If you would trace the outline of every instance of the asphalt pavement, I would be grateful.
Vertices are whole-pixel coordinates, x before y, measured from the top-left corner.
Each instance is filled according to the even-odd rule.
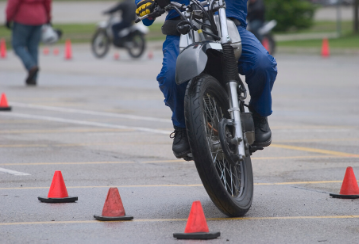
[[[114,50],[102,60],[94,58],[87,47],[73,46],[73,59],[69,61],[63,59],[63,49],[58,56],[40,54],[41,70],[38,87],[24,87],[25,72],[19,60],[9,51],[7,59],[0,59],[0,93],[4,92],[13,110],[9,112],[0,112],[0,243],[199,243],[199,241],[177,241],[171,236],[175,232],[183,232],[192,202],[201,200],[210,231],[221,231],[221,237],[207,243],[356,243],[359,231],[359,200],[332,199],[329,192],[339,192],[346,168],[351,165],[359,176],[359,111],[358,56],[335,56],[325,59],[315,55],[277,55],[279,75],[273,90],[273,115],[268,119],[273,132],[273,144],[264,150],[254,154],[252,158],[255,183],[253,205],[244,218],[229,218],[220,212],[211,201],[202,185],[193,162],[178,160],[172,155],[169,135],[172,131],[169,108],[165,107],[155,78],[161,68],[162,52],[155,51],[152,60],[146,55],[140,60],[131,60],[125,52],[120,52],[120,60],[113,60]],[[104,223],[94,220],[93,215],[101,213],[107,192],[110,186],[118,187],[127,214],[135,216],[133,221]],[[38,201],[37,196],[46,196],[55,170],[61,170],[70,196],[79,196],[77,203],[59,204],[45,204]]]

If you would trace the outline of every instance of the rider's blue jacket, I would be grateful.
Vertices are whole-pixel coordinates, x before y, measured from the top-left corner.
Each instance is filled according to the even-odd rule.
[[[226,9],[227,17],[231,18],[230,17],[238,19],[241,23],[241,24],[244,28],[248,25],[246,24],[247,10],[247,0],[225,0],[226,4]],[[172,19],[179,16],[174,10],[171,10],[168,14],[166,18],[167,19]],[[152,25],[153,21],[146,19],[142,21],[146,26]],[[190,1],[188,0],[176,0],[172,2],[177,2],[188,5]],[[136,4],[141,1],[142,0],[136,0]]]

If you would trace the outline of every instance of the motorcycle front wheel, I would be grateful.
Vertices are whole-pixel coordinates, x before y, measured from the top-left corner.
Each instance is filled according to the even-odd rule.
[[[132,37],[130,42],[126,43],[126,47],[130,56],[133,58],[138,58],[142,56],[146,48],[146,42],[143,34],[136,32]]]
[[[98,29],[95,33],[92,39],[91,45],[92,47],[92,51],[95,57],[100,58],[102,58],[108,53],[111,43],[110,39],[104,29]]]
[[[253,197],[253,177],[251,159],[248,157],[233,164],[226,157],[221,146],[219,135],[219,125],[222,118],[230,119],[229,108],[229,98],[227,92],[214,77],[206,74],[202,74],[190,81],[187,87],[185,99],[185,117],[188,137],[196,167],[202,182],[208,194],[215,205],[225,214],[231,217],[241,217],[248,211],[251,206]]]

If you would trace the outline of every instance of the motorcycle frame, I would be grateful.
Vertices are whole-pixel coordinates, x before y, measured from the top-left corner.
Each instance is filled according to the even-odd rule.
[[[107,35],[110,39],[112,42],[113,38],[112,25],[122,20],[120,18],[116,18],[115,14],[110,14],[108,20],[105,20],[98,23],[98,29],[102,29],[105,30]],[[131,28],[135,27],[136,31],[138,31],[144,35],[148,33],[148,28],[144,26],[132,26]],[[126,37],[126,34],[125,36],[122,37]],[[129,32],[128,34],[130,34]]]
[[[190,0],[191,4],[201,4],[206,11],[210,9],[205,5],[212,6],[217,10],[218,8],[219,22],[219,26],[220,40],[216,41],[208,35],[205,36],[201,29],[197,33],[192,30],[188,34],[180,36],[187,41],[188,46],[183,49],[177,58],[176,67],[176,84],[181,84],[193,79],[205,71],[216,78],[226,89],[229,96],[229,105],[230,109],[228,111],[234,123],[236,140],[238,144],[238,155],[240,159],[244,159],[246,156],[246,141],[243,135],[243,130],[241,122],[241,112],[244,112],[244,101],[240,101],[238,90],[245,91],[245,87],[241,87],[243,83],[233,80],[223,82],[223,77],[208,67],[215,64],[216,70],[220,69],[219,72],[223,73],[221,63],[216,60],[216,55],[222,55],[219,53],[223,52],[222,44],[233,44],[228,29],[228,23],[234,23],[226,17],[226,6],[224,0],[208,0],[203,2],[199,2],[196,0]],[[185,12],[178,11],[184,6],[176,2],[172,2],[164,8],[166,10],[175,9],[181,16],[185,20],[190,21],[193,13],[188,12],[188,5]],[[146,15],[137,19],[136,23],[150,16]],[[239,47],[235,47],[241,52],[241,44]]]
[[[218,0],[219,10],[218,9],[219,17],[219,23],[221,38],[220,42],[216,42],[212,40],[205,39],[199,42],[195,40],[196,35],[193,33],[189,33],[188,37],[185,37],[191,44],[181,52],[177,59],[176,66],[176,83],[180,84],[192,79],[202,73],[206,68],[208,64],[212,62],[216,63],[216,61],[212,60],[214,57],[208,57],[208,51],[214,50],[216,52],[220,52],[223,50],[221,44],[233,44],[228,29],[228,24],[233,21],[227,19],[224,0]],[[238,144],[238,153],[241,160],[246,156],[246,148],[245,143],[246,141],[243,137],[243,130],[241,120],[241,113],[244,107],[240,105],[238,94],[238,88],[241,88],[239,82],[235,80],[231,80],[225,84],[229,98],[229,112],[234,123],[235,130],[235,134]],[[213,74],[219,81],[223,79],[220,75]],[[216,0],[209,1],[209,7],[215,1]],[[241,54],[241,44],[239,49]],[[216,67],[223,67],[221,65]],[[207,70],[211,73],[210,69]]]

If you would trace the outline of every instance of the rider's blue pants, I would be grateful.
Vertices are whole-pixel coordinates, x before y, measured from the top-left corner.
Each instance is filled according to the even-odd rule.
[[[242,54],[238,63],[238,69],[240,74],[245,75],[251,97],[250,106],[258,113],[263,116],[269,116],[272,112],[272,104],[271,91],[277,75],[277,65],[276,61],[266,50],[253,34],[242,27],[238,27],[239,32],[242,39]],[[165,97],[164,103],[171,108],[173,125],[177,127],[185,128],[184,107],[184,97],[187,83],[181,84],[179,87],[175,82],[175,76],[176,60],[179,54],[179,36],[167,36],[166,40],[163,45],[163,53],[164,57],[163,62],[163,66],[161,71],[157,78],[159,86]]]

